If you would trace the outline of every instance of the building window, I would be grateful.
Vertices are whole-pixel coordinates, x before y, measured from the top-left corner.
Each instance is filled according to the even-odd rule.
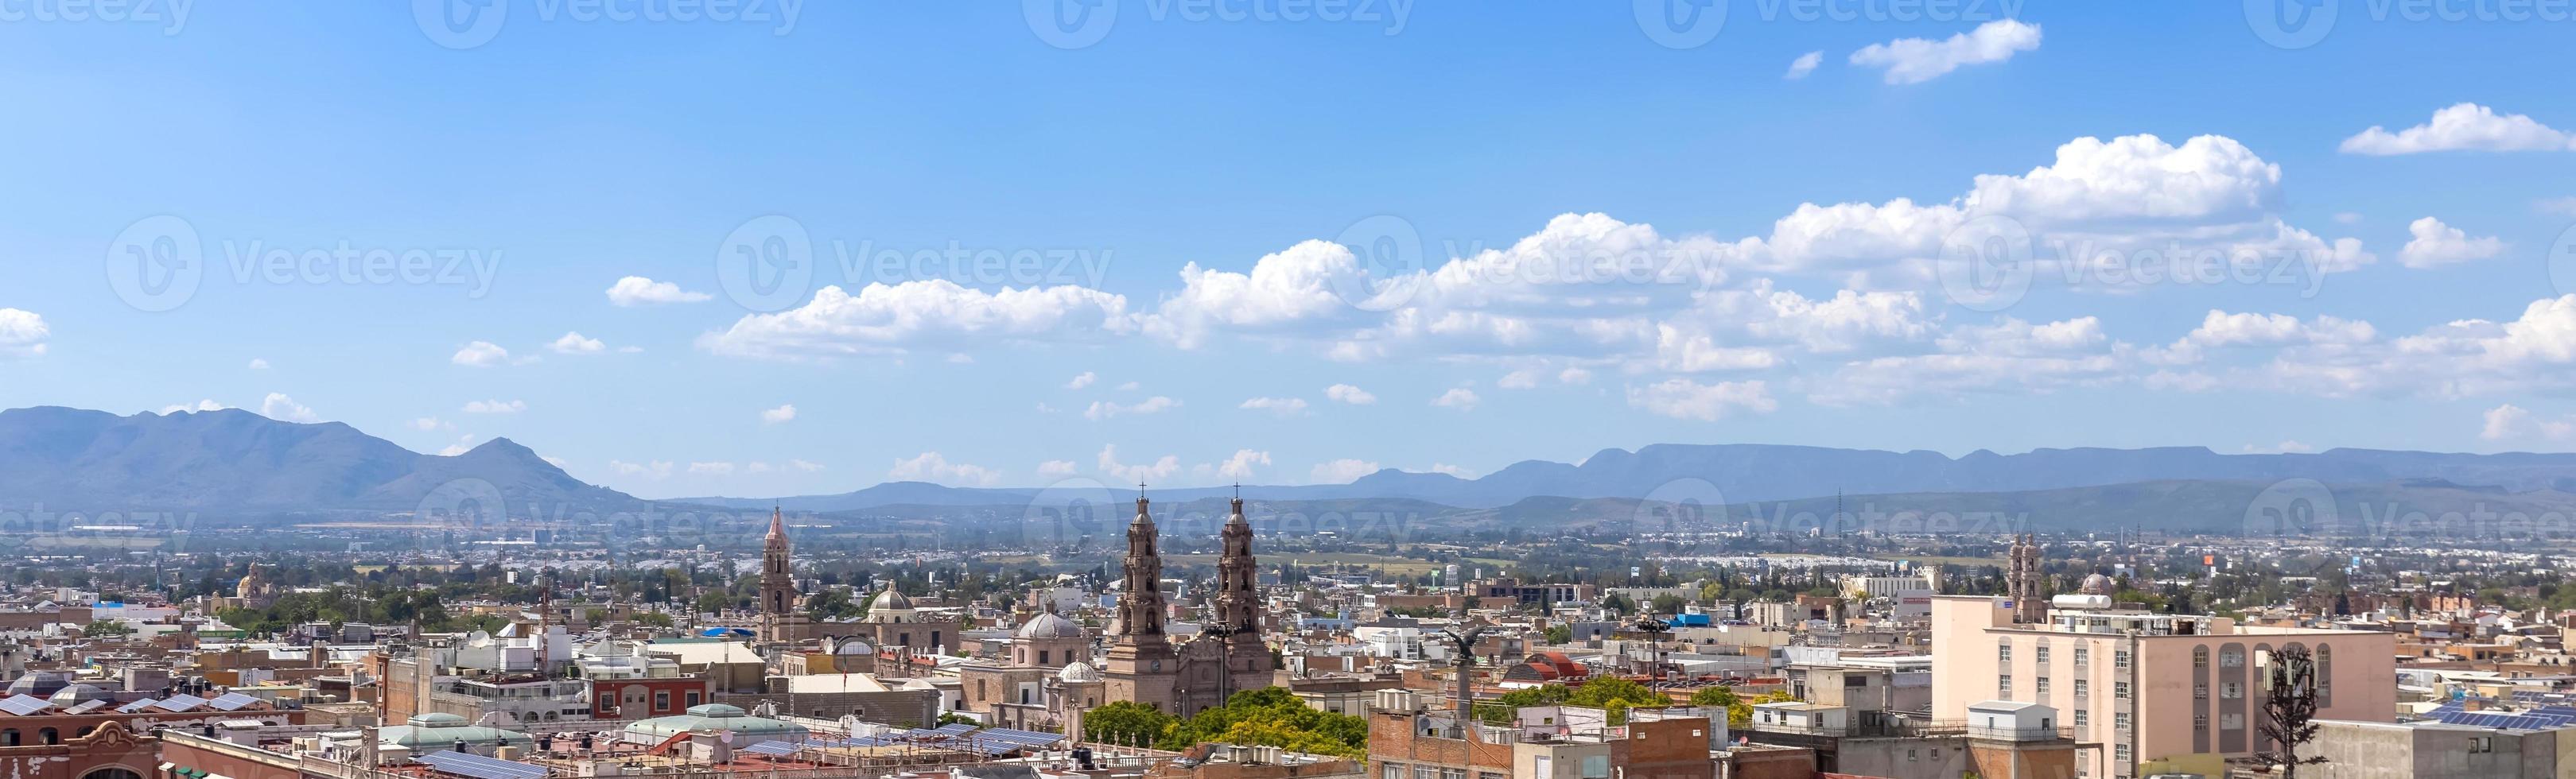
[[[1398,763],[1382,763],[1381,768],[1381,779],[1405,779],[1405,765]]]
[[[2012,677],[2008,675],[2003,675],[1998,677],[1998,698],[2009,699],[2012,695]]]
[[[2123,730],[2130,728],[2131,723],[2130,715],[2126,712],[2114,712],[2114,727]]]
[[[2221,697],[2224,699],[2238,699],[2242,697],[2242,687],[2240,683],[2236,682],[2224,682],[2221,686]]]
[[[2073,724],[2078,727],[2084,727],[2089,725],[2089,711],[2080,708],[2074,711],[2074,715]]]
[[[2011,645],[2009,639],[1999,639],[1997,657],[1999,662],[2004,663],[2009,663],[2012,659]]]
[[[687,707],[694,708],[702,703],[701,693],[697,691],[690,691],[685,694],[685,699]]]
[[[2198,646],[2193,649],[2193,664],[2195,668],[2204,668],[2208,666],[2209,662],[2209,649],[2205,646]]]
[[[2078,666],[2084,666],[2089,664],[2089,647],[2080,645],[2074,648],[2073,663]]]
[[[2049,677],[2044,676],[2036,677],[2034,690],[2037,695],[2048,695],[2051,691],[2051,686]]]
[[[2116,669],[2127,669],[2130,665],[2130,653],[2125,650],[2116,650],[2114,654],[2114,665]]]
[[[2050,648],[2047,644],[2043,643],[2036,646],[2034,652],[2034,658],[2037,663],[2044,665],[2050,662],[2051,656]]]
[[[2130,695],[2129,683],[2125,681],[2115,681],[2114,693],[2114,697],[2118,699],[2127,699]]]
[[[2208,686],[2203,682],[2202,684],[2194,684],[2193,693],[2195,699],[2206,699],[2208,696]]]
[[[2206,714],[2202,713],[2196,713],[2193,717],[2193,726],[2195,730],[2206,730],[2208,726],[2208,719]]]
[[[2114,758],[2115,762],[2125,765],[2130,759],[2130,747],[2126,744],[2117,744],[2114,748]]]
[[[670,707],[670,693],[667,691],[655,691],[653,706],[656,712],[668,711]]]
[[[2089,697],[2089,680],[2078,679],[2074,681],[2073,691],[2074,697],[2083,698]]]
[[[2230,668],[2243,666],[2245,661],[2244,653],[2240,650],[2225,650],[2220,655],[2220,666]]]
[[[2468,752],[2473,753],[2490,753],[2494,751],[2493,741],[2492,737],[2482,736],[2470,737]]]

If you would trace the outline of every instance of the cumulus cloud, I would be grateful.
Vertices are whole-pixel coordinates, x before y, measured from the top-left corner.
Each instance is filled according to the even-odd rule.
[[[1380,470],[1379,463],[1353,458],[1344,458],[1317,464],[1310,471],[1309,478],[1311,482],[1321,484],[1345,484]]]
[[[1376,403],[1376,398],[1373,394],[1353,385],[1347,384],[1334,384],[1325,389],[1325,396],[1333,401],[1351,405],[1369,405]]]
[[[1113,445],[1105,445],[1096,458],[1097,470],[1102,474],[1124,481],[1148,483],[1180,473],[1181,468],[1178,458],[1173,455],[1166,455],[1148,464],[1127,464],[1120,461]]]
[[[165,414],[196,412],[208,412],[224,409],[228,407],[211,399],[206,399],[193,404],[182,403],[164,407],[160,413]]]
[[[2508,403],[2486,411],[2483,416],[2482,439],[2496,442],[2521,441],[2563,443],[2576,438],[2576,417],[2562,417],[2555,419],[2545,419],[2524,408]]]
[[[800,459],[790,459],[787,464],[788,468],[801,473],[810,473],[822,471],[826,467],[820,464]]]
[[[1181,402],[1165,396],[1154,396],[1133,404],[1122,404],[1111,401],[1095,401],[1085,410],[1084,415],[1087,419],[1099,420],[1124,415],[1144,415],[1158,413],[1180,406]]]
[[[1539,385],[1539,372],[1535,369],[1523,369],[1508,373],[1496,382],[1497,386],[1504,389],[1531,389]]]
[[[473,444],[478,440],[478,436],[469,433],[461,436],[456,442],[440,450],[437,455],[443,457],[455,457],[463,455],[470,451]]]
[[[1858,66],[1884,68],[1884,81],[1889,84],[1913,84],[1931,80],[1963,66],[2004,62],[2020,52],[2037,50],[2043,34],[2039,26],[2007,19],[1985,23],[1970,31],[1937,41],[1921,38],[1904,38],[1865,47],[1850,55],[1849,63]],[[1792,74],[1798,73],[1793,64]]]
[[[1472,471],[1459,466],[1442,463],[1435,463],[1429,468],[1429,472],[1444,474],[1463,479],[1476,479],[1478,474]]]
[[[1463,411],[1471,411],[1480,401],[1479,395],[1471,390],[1463,387],[1451,389],[1430,401],[1431,406],[1453,408]]]
[[[1077,390],[1089,387],[1097,381],[1097,375],[1089,370],[1075,376],[1063,386],[1067,389]]]
[[[1125,297],[1070,285],[986,292],[942,280],[923,280],[891,285],[871,283],[854,295],[837,286],[823,287],[807,305],[779,313],[747,315],[724,331],[700,337],[699,346],[719,355],[790,360],[845,356],[903,354],[916,347],[952,353],[999,342],[1062,343],[1090,342],[1136,330],[1135,318],[1127,313]]]
[[[1770,395],[1765,382],[1758,380],[1704,384],[1684,378],[1672,378],[1660,382],[1627,388],[1627,402],[1632,407],[1667,417],[1715,422],[1737,412],[1767,413],[1776,410],[1778,404]]]
[[[451,358],[452,364],[474,367],[488,367],[506,364],[511,361],[511,355],[507,349],[487,341],[475,341],[460,349]]]
[[[1245,400],[1238,408],[1246,410],[1264,411],[1283,417],[1290,417],[1304,415],[1308,407],[1307,401],[1297,398],[1257,397]]]
[[[652,461],[642,464],[613,460],[609,464],[611,472],[621,476],[642,477],[657,479],[666,479],[674,473],[675,468],[674,463],[666,461]]]
[[[0,308],[0,358],[31,358],[45,355],[47,348],[46,341],[50,334],[49,326],[41,316],[28,311],[11,308]]]
[[[628,307],[662,304],[703,302],[712,298],[709,294],[686,291],[673,282],[658,282],[641,276],[628,276],[620,279],[605,292],[613,305]]]
[[[1785,80],[1801,80],[1815,70],[1821,63],[1823,51],[1812,51],[1798,57],[1792,61],[1784,75]]]
[[[774,425],[792,421],[798,417],[798,410],[794,404],[785,404],[778,407],[767,409],[761,412],[761,419],[766,424]]]
[[[950,463],[940,452],[928,451],[911,458],[897,460],[887,474],[890,479],[906,481],[923,481],[955,486],[992,486],[1000,482],[1001,472],[990,468],[967,463]]]
[[[550,347],[553,351],[563,354],[586,354],[602,352],[607,348],[603,341],[586,337],[576,331],[569,332],[552,343]]]
[[[453,429],[453,425],[437,417],[427,417],[417,418],[406,424],[413,429],[425,432],[435,431],[445,429]]]
[[[2428,215],[2409,224],[2410,240],[2399,252],[2400,262],[2409,268],[2431,268],[2493,257],[2502,253],[2506,247],[2497,237],[2470,237],[2461,229],[2449,226]]]
[[[1074,462],[1067,460],[1049,460],[1039,464],[1035,470],[1041,478],[1058,479],[1072,476],[1078,473],[1078,466]]]
[[[253,370],[266,370],[270,368],[270,364],[267,360],[259,358],[254,358],[248,362],[248,369]]]
[[[473,414],[513,414],[526,410],[526,402],[519,400],[482,400],[467,403],[462,409],[464,413]]]
[[[2343,141],[2338,149],[2343,153],[2384,156],[2446,151],[2483,151],[2488,152],[2576,150],[2576,134],[2558,130],[2521,114],[2500,114],[2487,106],[2465,102],[2436,111],[2428,122],[2392,132],[2377,124]]]
[[[299,423],[318,423],[323,420],[313,409],[298,402],[283,393],[271,393],[265,396],[259,414],[274,420]]]
[[[1254,466],[1269,467],[1273,460],[1268,452],[1248,449],[1240,449],[1215,468],[1216,475],[1222,478],[1240,480],[1254,477]]]

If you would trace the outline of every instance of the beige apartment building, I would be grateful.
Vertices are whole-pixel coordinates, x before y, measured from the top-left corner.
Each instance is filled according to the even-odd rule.
[[[2264,670],[2271,650],[2298,644],[2311,650],[2319,667],[2319,719],[2387,722],[2394,719],[2394,635],[2374,632],[2242,626],[2225,617],[2161,614],[2114,608],[2101,596],[2062,596],[2055,611],[2040,610],[2041,622],[2016,622],[2006,599],[1986,596],[1936,596],[1933,600],[1933,717],[1937,720],[1967,718],[1970,704],[1992,700],[2038,703],[2057,708],[2083,750],[2077,760],[2078,777],[2124,779],[2162,773],[2224,774],[2224,759],[2257,752],[2258,726],[2265,694]]]

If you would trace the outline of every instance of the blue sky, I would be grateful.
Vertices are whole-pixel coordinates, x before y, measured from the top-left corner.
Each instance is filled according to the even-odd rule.
[[[132,413],[207,404],[343,422],[428,453],[509,436],[596,482],[648,496],[826,493],[904,477],[958,484],[1313,482],[1385,467],[1467,473],[1661,442],[1765,442],[1944,451],[2195,444],[2227,452],[2321,449],[2564,450],[2576,436],[2576,272],[2551,278],[2550,250],[2576,220],[2572,20],[2517,17],[2519,6],[2342,4],[2314,41],[2271,33],[2235,4],[1871,5],[1722,3],[1724,23],[1657,40],[1626,3],[1367,4],[1358,20],[1295,3],[1205,5],[1123,0],[1099,35],[1040,33],[1021,3],[878,2],[751,7],[762,18],[669,20],[670,0],[587,5],[500,0],[502,10],[460,33],[424,23],[404,4],[149,4],[158,19],[64,19],[56,2],[17,6],[0,21],[0,207],[0,406],[65,405]],[[344,280],[262,272],[261,254],[338,250],[425,261]],[[843,268],[844,254],[953,248],[1031,266]],[[774,297],[741,294],[742,247],[809,259]],[[198,269],[156,295],[127,283],[146,267]],[[2214,276],[2139,280],[2129,269],[2180,264]]]

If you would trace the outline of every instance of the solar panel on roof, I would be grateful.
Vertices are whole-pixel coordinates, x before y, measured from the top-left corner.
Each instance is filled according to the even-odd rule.
[[[978,726],[964,723],[953,723],[936,729],[932,732],[949,735],[959,735],[975,731]]]
[[[164,700],[155,706],[169,712],[183,712],[204,706],[208,703],[206,699],[186,694],[180,694]]]
[[[238,693],[227,693],[211,700],[206,704],[211,708],[221,711],[234,711],[262,702],[259,698]]]
[[[51,706],[46,700],[24,695],[19,695],[0,701],[0,712],[18,716],[28,716],[44,710]]]
[[[79,703],[65,710],[66,714],[85,714],[107,706],[111,702],[101,699],[94,699]]]
[[[123,705],[117,709],[118,713],[136,713],[160,703],[158,700],[146,698]]]
[[[770,741],[752,745],[741,750],[748,753],[779,757],[793,755],[800,749],[800,745],[783,741]]]
[[[415,756],[414,760],[428,765],[440,772],[473,779],[540,779],[551,772],[545,767],[527,763],[509,761],[461,752],[446,751]]]

